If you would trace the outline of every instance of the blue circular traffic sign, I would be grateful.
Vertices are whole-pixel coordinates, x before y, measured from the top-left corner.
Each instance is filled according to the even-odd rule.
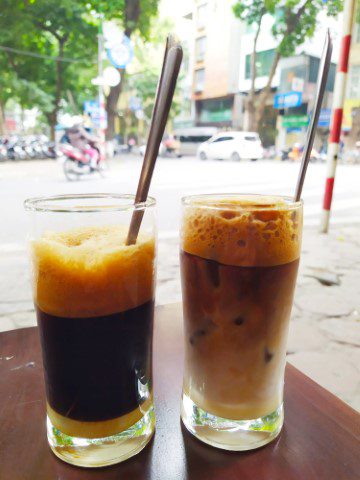
[[[121,43],[113,45],[107,49],[107,57],[114,67],[119,68],[125,68],[132,60],[134,56],[134,50],[133,45],[129,37],[123,34],[123,38]]]

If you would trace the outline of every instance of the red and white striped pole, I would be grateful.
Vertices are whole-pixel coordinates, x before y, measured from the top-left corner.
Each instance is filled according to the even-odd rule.
[[[324,234],[328,232],[333,191],[339,148],[343,113],[343,109],[345,98],[350,46],[351,42],[351,34],[354,16],[355,4],[355,0],[345,0],[343,14],[343,35],[341,43],[340,53],[335,82],[333,100],[332,117],[327,157],[327,178],[326,180],[320,231]]]

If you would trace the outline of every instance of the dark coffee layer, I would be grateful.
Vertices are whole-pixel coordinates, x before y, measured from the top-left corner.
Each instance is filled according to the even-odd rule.
[[[145,400],[146,394],[140,391],[146,386],[151,390],[151,356],[154,301],[149,301],[142,305],[126,311],[110,315],[85,318],[69,318],[50,315],[36,308],[42,346],[48,404],[56,411],[63,416],[80,421],[103,421],[119,417],[134,410]]]

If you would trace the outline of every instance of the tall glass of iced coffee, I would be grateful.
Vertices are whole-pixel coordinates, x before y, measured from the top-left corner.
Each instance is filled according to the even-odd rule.
[[[183,212],[181,232],[181,271],[184,315],[185,361],[181,417],[188,431],[206,443],[228,450],[247,450],[259,447],[269,442],[279,434],[283,423],[283,389],[287,335],[300,254],[302,230],[302,204],[285,197],[273,196],[223,194],[191,196],[183,199]]]
[[[95,467],[113,464],[133,456],[145,447],[154,432],[154,422],[152,380],[152,340],[154,304],[156,239],[154,216],[155,201],[151,198],[135,207],[133,195],[68,195],[27,200],[24,205],[31,215],[32,227],[30,246],[33,293],[42,349],[47,403],[47,433],[50,447],[57,456],[69,463],[81,466]],[[134,208],[142,210],[144,215],[137,241],[132,245],[127,245],[126,239]]]

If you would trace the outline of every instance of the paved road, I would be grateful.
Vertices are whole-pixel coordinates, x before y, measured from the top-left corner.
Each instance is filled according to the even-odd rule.
[[[161,237],[173,236],[177,233],[180,214],[180,198],[184,195],[208,192],[247,192],[292,195],[295,187],[299,164],[273,161],[245,162],[235,163],[231,162],[209,161],[203,162],[194,158],[159,159],[150,193],[157,198],[159,231]],[[0,247],[1,251],[23,243],[27,229],[26,218],[22,204],[25,198],[33,196],[67,193],[104,192],[116,192],[131,193],[135,191],[141,165],[141,158],[128,156],[121,159],[114,159],[106,178],[102,179],[95,175],[74,183],[67,182],[64,177],[61,164],[54,161],[34,161],[0,164],[0,189],[1,211]],[[360,166],[348,165],[339,165],[335,187],[332,221],[333,225],[342,225],[360,223]],[[305,201],[305,226],[317,226],[319,222],[326,169],[325,164],[310,164],[303,194]]]

